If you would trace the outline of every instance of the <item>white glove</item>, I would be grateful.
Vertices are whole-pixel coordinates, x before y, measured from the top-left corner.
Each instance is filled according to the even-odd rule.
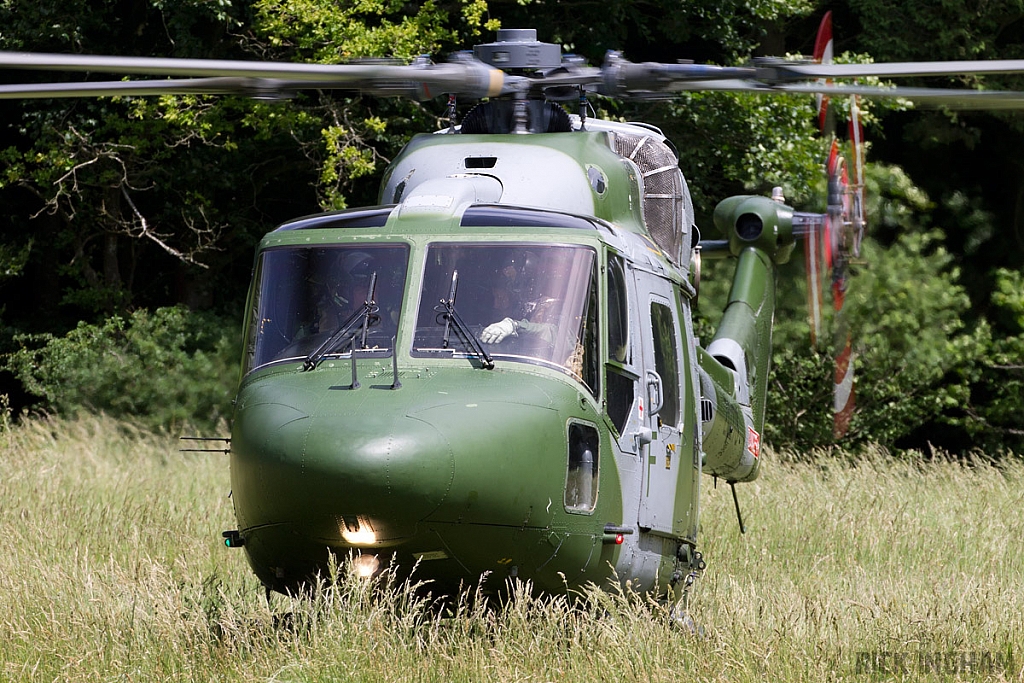
[[[496,344],[500,342],[510,335],[516,336],[518,324],[510,318],[507,317],[502,320],[486,327],[480,334],[480,339],[483,343],[490,344]]]

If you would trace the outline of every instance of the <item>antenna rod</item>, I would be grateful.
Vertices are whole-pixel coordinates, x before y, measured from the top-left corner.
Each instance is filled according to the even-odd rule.
[[[737,516],[741,533],[741,534],[745,534],[745,526],[743,521],[737,496],[735,486],[735,482],[729,482],[730,487],[732,491],[732,495]]]

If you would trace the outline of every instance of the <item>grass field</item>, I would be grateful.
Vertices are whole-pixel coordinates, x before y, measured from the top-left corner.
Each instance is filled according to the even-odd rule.
[[[396,590],[374,600],[369,587],[356,580],[341,579],[337,589],[305,602],[278,597],[269,608],[240,551],[224,549],[218,532],[233,527],[226,456],[177,453],[178,443],[100,417],[71,421],[34,419],[0,434],[0,680],[137,681],[151,680],[282,681],[631,681],[1024,680],[1024,488],[1024,465],[1016,459],[998,466],[866,457],[853,464],[822,456],[816,465],[788,463],[770,453],[761,480],[738,490],[749,530],[740,536],[727,486],[714,491],[706,478],[702,545],[709,567],[695,588],[691,613],[704,634],[696,637],[667,618],[665,609],[628,596],[592,592],[572,608],[564,598],[536,600],[519,593],[501,610],[484,610],[466,600],[455,618],[440,618],[408,591]]]

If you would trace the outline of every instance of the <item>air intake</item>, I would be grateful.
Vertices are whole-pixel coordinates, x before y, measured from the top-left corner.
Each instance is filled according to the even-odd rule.
[[[615,150],[619,155],[632,161],[638,166],[643,180],[643,199],[644,217],[650,237],[674,264],[684,266],[689,263],[690,249],[690,230],[695,221],[692,203],[685,180],[678,166],[678,159],[671,147],[655,134],[643,135],[615,132]]]

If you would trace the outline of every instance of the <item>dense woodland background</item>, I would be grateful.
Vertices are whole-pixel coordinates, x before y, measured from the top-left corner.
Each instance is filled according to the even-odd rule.
[[[133,417],[155,429],[215,428],[230,415],[230,398],[237,375],[241,312],[257,240],[280,221],[324,209],[376,203],[376,181],[410,134],[442,126],[443,101],[422,104],[310,92],[288,102],[186,97],[0,101],[0,397],[15,415],[25,408],[64,412],[85,408]],[[851,287],[851,316],[857,353],[858,411],[844,445],[1024,453],[1024,204],[1024,114],[914,111],[898,104],[874,104],[868,109],[870,241]],[[357,56],[435,57],[493,39],[495,27],[538,27],[540,40],[560,43],[598,64],[610,48],[635,61],[688,59],[732,65],[755,55],[811,52],[818,21],[831,8],[838,56],[857,61],[1024,58],[1024,0],[924,2],[777,0],[515,0],[423,2],[288,0],[0,0],[0,49],[130,55],[335,62]],[[727,195],[784,186],[790,204],[813,211],[823,206],[825,143],[817,132],[812,98],[689,94],[663,104],[597,103],[601,115],[656,123],[675,141],[707,236],[714,204]],[[831,349],[808,344],[802,265],[794,262],[782,274],[768,435],[774,445],[804,450],[831,444]],[[718,267],[706,281],[701,300],[712,324],[715,292],[724,292],[729,273]],[[1024,77],[947,79],[962,86],[1024,88]]]

